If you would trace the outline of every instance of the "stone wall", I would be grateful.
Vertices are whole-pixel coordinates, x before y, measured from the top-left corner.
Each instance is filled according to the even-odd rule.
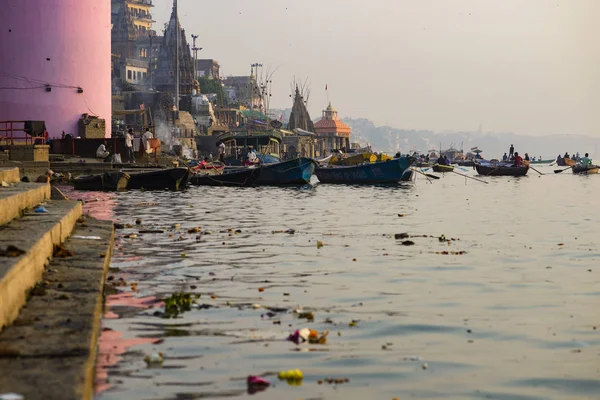
[[[12,161],[25,161],[48,162],[49,160],[49,145],[14,145],[12,146],[6,146],[9,151],[9,159]]]

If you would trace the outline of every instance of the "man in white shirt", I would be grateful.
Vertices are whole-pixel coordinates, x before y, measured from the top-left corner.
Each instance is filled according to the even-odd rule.
[[[248,163],[251,165],[258,163],[258,157],[257,157],[255,152],[252,147],[249,147],[249,150],[247,155]]]
[[[146,130],[142,137],[143,146],[146,152],[146,153],[150,153],[150,150],[148,144],[148,140],[154,138],[152,133],[150,132],[149,128],[146,128]]]
[[[133,130],[131,127],[127,132],[125,136],[126,148],[127,148],[128,160],[131,164],[136,162],[133,150]]]
[[[110,155],[110,151],[109,153],[106,148],[107,143],[105,140],[104,143],[99,146],[96,152],[96,157],[98,158],[102,158],[105,162]]]

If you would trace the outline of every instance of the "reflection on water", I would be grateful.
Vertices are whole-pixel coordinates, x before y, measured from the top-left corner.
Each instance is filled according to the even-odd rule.
[[[589,399],[598,394],[600,347],[598,242],[600,228],[595,222],[600,179],[552,173],[551,167],[542,170],[550,175],[519,178],[486,178],[488,186],[448,173],[432,184],[419,178],[414,186],[382,187],[307,186],[300,188],[192,188],[184,192],[131,192],[114,194],[114,217],[135,227],[118,231],[111,275],[126,282],[109,301],[104,326],[119,344],[119,352],[107,351],[121,359],[110,358],[108,378],[101,376],[98,399],[186,399],[247,396],[245,377],[260,374],[276,384],[257,395],[267,399],[298,398],[352,399],[399,398]],[[160,299],[178,290],[198,294],[197,306],[176,319],[160,319]],[[303,327],[330,332],[327,344],[295,344],[284,340],[290,332]],[[298,367],[305,374],[301,386],[291,386],[271,374]],[[142,357],[155,352],[165,353],[163,368],[147,368]],[[317,383],[323,378],[348,378],[350,382],[338,385]],[[393,236],[397,233],[408,233],[415,245],[404,245]],[[298,318],[297,308],[316,313],[314,321]],[[139,234],[134,240],[122,236],[143,230],[165,232]],[[201,233],[187,231],[201,226]]]

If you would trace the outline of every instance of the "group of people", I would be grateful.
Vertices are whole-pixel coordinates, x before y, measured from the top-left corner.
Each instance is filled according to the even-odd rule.
[[[243,162],[244,165],[248,166],[258,164],[260,163],[260,160],[255,149],[254,149],[252,145],[248,146],[246,156]],[[218,150],[218,159],[221,163],[225,164],[226,145],[222,142],[217,146]],[[238,148],[236,156],[238,160],[242,158],[242,150]],[[212,160],[212,153],[208,159]]]
[[[575,153],[574,152],[572,156],[570,156],[568,152],[565,152],[564,156],[562,156],[559,154],[557,158],[557,162],[564,159],[570,159],[574,160],[578,162],[583,158],[580,156],[579,152]],[[588,157],[588,153],[587,154],[586,152],[585,157]]]
[[[134,138],[135,138],[133,129],[129,128],[125,134],[125,139],[126,151],[129,163],[136,163],[135,154],[133,147]],[[102,159],[106,162],[111,162],[113,155],[107,148],[108,144],[106,140],[97,148],[96,154],[96,158]],[[149,148],[148,141],[154,138],[154,136],[148,127],[145,131],[141,136],[141,140],[143,145],[144,150],[147,152]]]
[[[437,164],[442,165],[447,165],[447,166],[451,165],[451,163],[449,159],[444,155],[445,156],[441,156],[436,160]]]
[[[519,155],[519,153],[515,151],[514,145],[511,143],[508,154],[505,152],[501,160],[506,163],[511,162],[513,167],[520,167],[524,165],[524,161],[535,161],[536,159],[535,157],[531,158],[528,153],[525,153],[523,157]],[[541,156],[538,158],[541,160]]]

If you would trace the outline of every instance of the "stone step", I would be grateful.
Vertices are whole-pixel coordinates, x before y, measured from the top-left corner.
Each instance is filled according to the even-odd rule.
[[[0,331],[17,317],[19,310],[26,301],[27,293],[41,278],[45,265],[53,255],[54,246],[62,243],[70,235],[77,220],[82,214],[81,202],[61,200],[57,201],[48,200],[44,206],[48,213],[36,213],[27,210],[22,217],[4,225],[0,231],[0,251],[6,251],[7,246],[13,246],[25,253],[15,256],[0,255]],[[0,211],[3,207],[0,203]]]
[[[50,198],[51,189],[49,183],[23,183],[16,181],[19,183],[14,183],[7,187],[0,187],[0,226],[5,224],[14,219],[19,217],[25,209],[29,209]]]
[[[44,272],[42,284],[36,289],[12,325],[2,331],[0,337],[0,391],[18,393],[28,400],[46,400],[51,399],[72,400],[91,399],[93,395],[94,369],[103,307],[103,287],[110,260],[113,241],[113,226],[111,221],[99,221],[85,215],[75,226],[73,234],[64,244],[65,249],[73,252],[66,257],[54,257]]]
[[[15,167],[0,167],[0,182],[15,183],[20,181],[20,176],[19,169]]]

